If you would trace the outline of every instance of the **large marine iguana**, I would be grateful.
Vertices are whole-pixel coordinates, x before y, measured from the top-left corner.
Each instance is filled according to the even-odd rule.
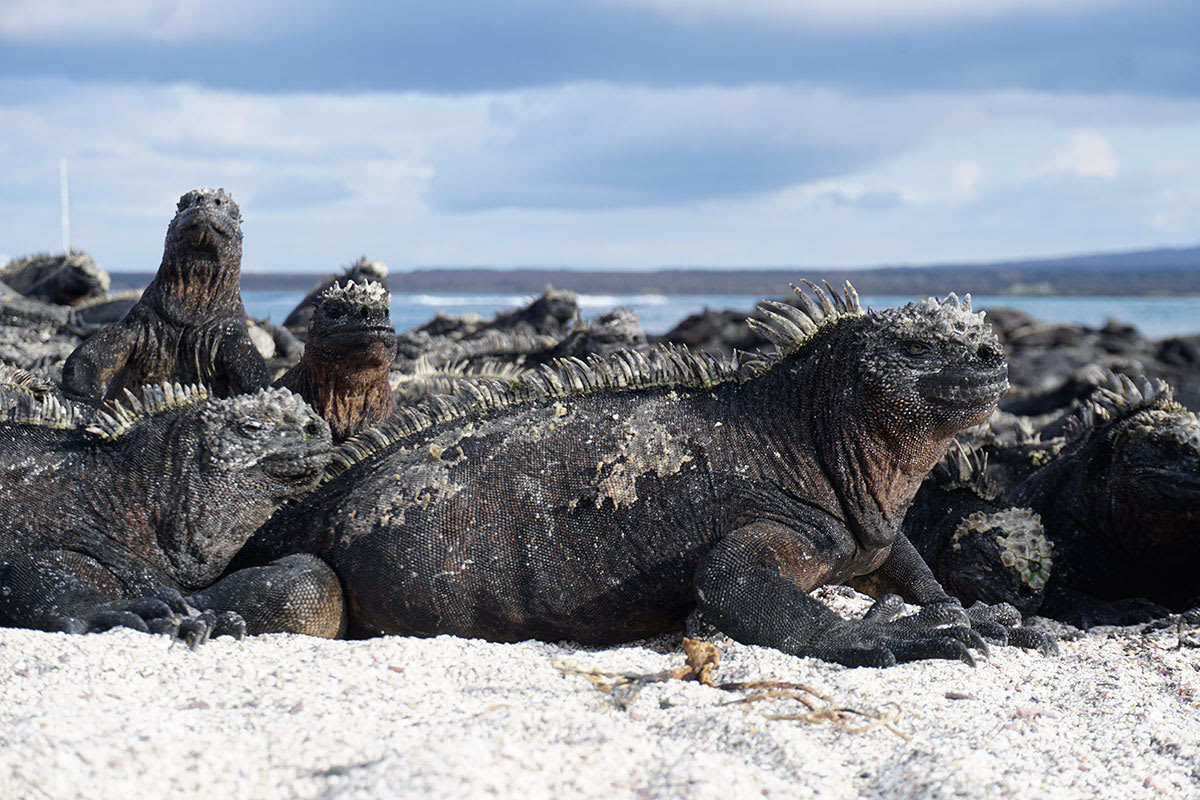
[[[253,391],[271,383],[268,368],[249,337],[239,284],[242,247],[241,216],[238,206],[223,189],[195,189],[182,196],[167,232],[163,258],[155,278],[121,321],[109,326],[80,345],[63,366],[63,385],[69,396],[94,403],[123,396],[125,390],[137,393],[144,384],[172,382],[204,384],[220,398]]]
[[[0,375],[0,484],[4,497],[0,520],[0,624],[77,633],[121,625],[172,633],[194,640],[212,633],[237,632],[242,621],[227,615],[179,620],[187,609],[179,594],[203,588],[217,579],[245,540],[283,501],[312,488],[330,460],[331,444],[327,425],[298,396],[279,388],[228,399],[209,398],[206,389],[168,384],[144,387],[144,401],[131,396],[102,410],[64,402],[33,377],[9,370]]]
[[[300,362],[274,383],[303,396],[330,425],[334,441],[340,442],[385,419],[395,406],[388,376],[397,351],[396,334],[390,319],[390,296],[381,284],[374,282],[359,284],[349,280],[345,285],[337,283],[319,295],[313,309],[303,355]]]
[[[1066,419],[1064,439],[1056,455],[1005,495],[1008,504],[1030,507],[1040,514],[1054,551],[1054,563],[1041,613],[1084,627],[1100,624],[1130,624],[1184,609],[1200,600],[1200,420],[1173,399],[1171,388],[1162,381],[1136,383],[1127,377],[1110,374],[1100,389]]]
[[[943,591],[898,526],[924,474],[941,458],[957,430],[987,418],[1007,384],[1005,362],[994,336],[968,302],[927,300],[898,309],[864,313],[848,283],[843,296],[797,292],[804,310],[765,300],[762,330],[778,342],[779,354],[730,363],[673,349],[567,362],[540,371],[511,391],[481,384],[474,408],[446,401],[398,411],[396,420],[347,442],[330,479],[308,499],[281,510],[255,537],[247,562],[299,550],[320,555],[335,569],[344,587],[352,634],[449,634],[500,640],[539,639],[615,643],[682,627],[693,606],[734,639],[853,665],[882,665],[923,658],[956,658],[972,663],[970,648],[984,646],[960,605]],[[862,620],[845,620],[808,594],[812,588],[875,573],[924,609],[913,616],[895,619],[902,604],[896,595],[882,596]]]

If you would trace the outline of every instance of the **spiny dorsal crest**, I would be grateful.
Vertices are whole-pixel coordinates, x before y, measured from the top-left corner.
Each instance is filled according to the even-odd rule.
[[[862,316],[864,312],[860,304],[857,292],[849,281],[844,282],[840,296],[826,281],[824,291],[810,280],[801,280],[811,291],[812,297],[796,284],[789,284],[799,300],[800,307],[773,300],[765,300],[758,303],[757,310],[766,317],[765,322],[752,318],[747,321],[751,329],[772,341],[781,357],[795,352],[802,346],[821,328],[848,317]]]
[[[606,355],[591,355],[584,359],[570,357],[521,372],[516,380],[480,378],[462,381],[455,396],[433,395],[414,405],[398,408],[391,419],[343,442],[337,449],[322,481],[327,482],[352,466],[397,442],[437,424],[536,399],[550,399],[653,387],[708,389],[726,381],[743,381],[760,374],[763,369],[764,358],[744,355],[732,360],[704,352],[695,352],[671,345],[661,345],[648,351],[620,351]]]
[[[423,356],[415,362],[410,370],[403,372],[392,370],[388,377],[390,388],[404,398],[411,401],[435,394],[450,394],[461,390],[466,384],[486,380],[513,384],[529,370],[512,360],[486,359],[478,362],[460,361],[446,365],[438,366]]]
[[[993,501],[999,496],[987,474],[987,452],[970,447],[955,439],[946,455],[934,468],[933,473],[938,485],[944,490],[967,489],[983,499]]]
[[[1096,391],[1075,410],[1067,421],[1064,429],[1066,440],[1074,441],[1085,437],[1098,426],[1127,418],[1143,410],[1157,410],[1175,414],[1184,414],[1188,411],[1174,399],[1172,387],[1161,379],[1143,379],[1139,384],[1126,375],[1106,371]]]
[[[50,393],[53,388],[45,379],[35,374],[16,367],[0,364],[0,386],[7,387],[39,395]]]
[[[54,392],[53,386],[36,375],[14,367],[0,365],[0,422],[10,422],[22,425],[59,429],[75,429],[80,423],[80,416],[73,404],[63,402]]]
[[[99,411],[95,422],[87,426],[86,431],[106,441],[115,440],[141,420],[175,409],[193,405],[208,399],[210,395],[207,387],[193,384],[186,386],[176,383],[164,382],[160,384],[150,384],[143,386],[141,400],[126,388],[124,401],[116,400],[109,401],[104,410]]]
[[[336,300],[340,300],[353,304],[361,304],[380,307],[387,307],[390,301],[390,295],[380,283],[373,281],[367,281],[357,285],[354,280],[349,280],[345,284],[335,283],[319,295],[317,299],[318,304]]]

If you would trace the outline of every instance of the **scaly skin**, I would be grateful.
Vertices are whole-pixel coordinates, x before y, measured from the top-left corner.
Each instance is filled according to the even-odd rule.
[[[344,285],[337,284],[321,294],[315,304],[302,360],[274,384],[290,389],[305,398],[329,424],[335,442],[340,442],[387,418],[395,405],[388,377],[397,349],[396,333],[390,319],[390,297],[381,284],[370,282],[360,285],[350,281]]]
[[[1099,391],[1069,421],[1064,448],[1053,459],[1011,490],[1004,498],[1011,504],[1028,506],[1040,514],[1055,552],[1055,563],[1042,613],[1084,627],[1100,624],[1133,624],[1188,607],[1200,594],[1200,420],[1173,400],[1170,388],[1161,381],[1136,385],[1128,377],[1110,375]]]
[[[1011,507],[993,494],[985,476],[985,465],[976,452],[955,447],[924,481],[904,519],[902,530],[929,566],[940,584],[952,595],[970,606],[973,625],[990,640],[1036,648],[1048,653],[1056,652],[1056,645],[1024,628],[1007,629],[990,625],[976,611],[1010,608],[1009,616],[1038,613],[1043,601],[1045,584],[1053,571],[1051,549],[1038,515],[1029,509]]]
[[[802,295],[806,314],[779,303],[763,304],[772,322],[761,327],[780,344],[780,356],[728,366],[707,357],[671,350],[568,363],[521,383],[515,400],[493,385],[480,386],[475,409],[437,402],[419,411],[400,410],[396,427],[348,442],[335,475],[307,500],[284,508],[256,535],[242,562],[254,563],[297,550],[320,555],[341,577],[353,634],[460,635],[507,641],[529,638],[614,643],[680,628],[692,607],[733,638],[851,665],[884,665],[921,658],[971,659],[970,648],[984,646],[960,605],[943,591],[898,527],[923,476],[939,461],[957,430],[987,418],[1007,384],[1004,360],[991,330],[956,297],[864,314],[848,285],[845,300]],[[886,594],[862,620],[845,620],[808,594],[813,588],[871,574],[926,608],[914,617],[895,619],[901,598]]]
[[[165,382],[196,383],[207,386],[216,396],[226,397],[253,391],[271,383],[267,365],[249,337],[239,286],[242,236],[240,210],[225,190],[197,189],[182,196],[167,232],[163,258],[155,278],[122,320],[105,328],[81,344],[63,364],[63,387],[70,397],[92,403],[121,398],[126,390],[138,393],[143,385]]]
[[[0,517],[0,624],[79,633],[121,625],[203,638],[210,632],[237,631],[240,621],[233,615],[181,622],[177,615],[188,610],[179,594],[204,588],[217,579],[249,536],[284,501],[314,487],[331,456],[328,426],[298,397],[281,388],[229,399],[208,399],[204,390],[177,386],[145,387],[146,408],[135,400],[88,417],[30,384],[15,381],[0,396],[0,477],[5,511]]]

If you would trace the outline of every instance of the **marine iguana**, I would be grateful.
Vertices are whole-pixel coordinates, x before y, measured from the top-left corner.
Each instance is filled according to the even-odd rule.
[[[1040,518],[1032,509],[1009,506],[989,482],[985,455],[956,444],[926,478],[905,516],[902,529],[945,589],[966,604],[982,601],[988,604],[1009,603],[1022,614],[1036,614],[1042,605],[1044,589],[1053,568],[1053,556]]]
[[[1040,515],[1056,555],[1041,613],[1081,626],[1136,623],[1196,604],[1200,591],[1200,418],[1174,401],[1170,387],[1162,381],[1136,383],[1126,376],[1109,375],[1106,383],[1066,420],[1065,441],[1057,455],[1006,494],[1007,503],[1030,507]]]
[[[240,209],[224,189],[195,189],[183,195],[167,231],[163,259],[154,279],[122,320],[105,328],[79,346],[63,366],[63,387],[69,396],[92,403],[122,397],[125,390],[138,393],[142,385],[172,382],[204,384],[219,398],[253,391],[271,383],[266,364],[249,337],[239,285],[242,237]]]
[[[216,580],[248,537],[283,501],[314,487],[332,455],[328,426],[301,398],[280,388],[228,399],[210,398],[206,389],[169,384],[145,387],[142,401],[132,395],[101,410],[79,409],[20,375],[7,373],[0,386],[0,484],[3,488],[3,512],[0,516],[0,624],[76,633],[119,626],[177,634],[194,642],[212,633],[239,632],[243,623],[234,615],[206,615],[181,621],[179,614],[189,612],[179,593],[201,589]]]
[[[89,254],[78,251],[58,255],[40,254],[29,256],[11,261],[0,268],[0,281],[26,297],[58,305],[72,306],[89,299],[103,295],[110,287],[110,276],[96,264]]]
[[[315,304],[301,361],[273,384],[287,388],[303,396],[330,425],[334,441],[340,442],[385,419],[394,409],[394,401],[388,377],[396,352],[396,334],[390,319],[390,296],[381,284],[374,282],[359,284],[350,281],[334,285],[319,295]]]
[[[387,291],[388,266],[383,262],[370,260],[364,255],[340,274],[327,277],[312,289],[308,293],[287,316],[282,325],[287,328],[301,341],[305,340],[315,306],[319,297],[333,286],[344,285],[352,281],[360,285],[372,281],[378,283]]]
[[[544,368],[512,389],[480,384],[473,407],[444,400],[398,410],[395,419],[345,443],[321,490],[281,510],[257,533],[240,561],[251,564],[296,551],[318,554],[342,580],[352,634],[460,635],[507,641],[531,638],[610,644],[680,628],[693,606],[733,638],[851,665],[884,665],[924,658],[973,660],[969,649],[985,647],[960,604],[943,591],[898,526],[925,473],[943,456],[956,430],[987,418],[1007,384],[1002,351],[980,316],[954,296],[864,313],[850,284],[841,295],[796,291],[804,310],[765,300],[762,330],[778,343],[778,355],[730,362],[668,348],[650,357],[628,352]],[[882,596],[862,620],[845,620],[808,594],[812,588],[877,572],[923,610],[895,620],[902,603],[896,595]]]

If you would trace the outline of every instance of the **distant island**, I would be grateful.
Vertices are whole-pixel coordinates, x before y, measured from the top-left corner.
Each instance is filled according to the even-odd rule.
[[[993,295],[1138,296],[1171,295],[1200,295],[1200,247],[1017,261],[920,266],[902,265],[858,269],[829,269],[807,266],[747,268],[665,267],[653,270],[606,270],[557,268],[422,267],[409,270],[393,268],[389,282],[392,292],[422,293],[463,292],[532,294],[543,290],[548,284],[585,293],[619,294],[633,293],[777,295],[788,291],[788,284],[801,278],[824,279],[835,285],[849,279],[863,295],[943,295],[949,291]],[[298,291],[310,289],[321,276],[311,273],[242,273],[242,288],[251,291]],[[151,272],[113,272],[112,289],[141,288],[154,276]],[[330,265],[330,274],[345,265]]]

